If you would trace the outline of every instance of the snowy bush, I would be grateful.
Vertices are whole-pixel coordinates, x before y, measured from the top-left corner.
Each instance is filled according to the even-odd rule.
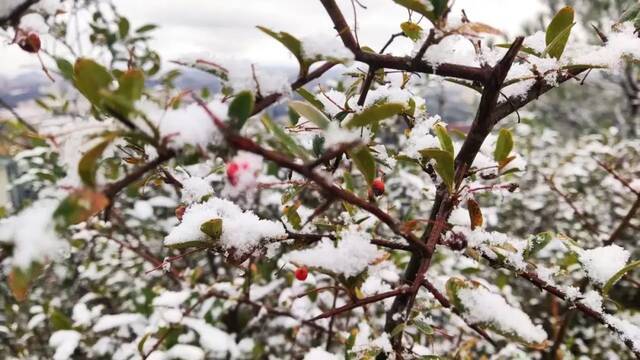
[[[258,30],[282,44],[300,64],[295,79],[254,64],[195,56],[173,59],[171,71],[149,44],[155,25],[133,24],[115,8],[96,1],[13,1],[0,5],[1,33],[30,55],[40,57],[44,77],[54,81],[38,101],[41,122],[20,116],[21,108],[11,109],[11,118],[3,122],[3,145],[11,154],[21,175],[11,183],[32,195],[0,219],[1,306],[0,327],[1,352],[6,358],[221,359],[302,358],[306,359],[521,358],[640,358],[640,325],[636,271],[640,264],[635,246],[640,225],[640,143],[609,128],[575,138],[536,122],[535,113],[525,113],[521,108],[570,81],[590,85],[589,72],[617,73],[640,58],[640,5],[636,4],[598,30],[598,44],[574,40],[574,8],[559,9],[547,26],[529,36],[507,40],[499,29],[453,13],[447,0],[393,0],[409,14],[390,40],[405,36],[415,43],[413,52],[400,57],[359,43],[356,29],[341,13],[350,4],[360,17],[368,16],[363,4],[319,0],[335,28],[310,38],[259,26]],[[429,110],[422,95],[426,82],[447,81],[477,92],[477,112],[466,129]],[[175,84],[182,68],[194,68],[221,84],[219,91],[180,88]],[[76,43],[63,31],[78,15],[89,25],[79,41],[95,50],[92,57],[75,55]],[[274,106],[289,110],[285,116],[275,116]],[[337,80],[325,75],[337,69]]]

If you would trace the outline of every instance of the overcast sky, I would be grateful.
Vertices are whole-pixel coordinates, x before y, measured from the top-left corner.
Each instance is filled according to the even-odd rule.
[[[256,29],[255,25],[262,25],[278,31],[287,31],[298,37],[333,31],[331,22],[318,0],[155,0],[151,1],[133,0],[113,0],[121,12],[130,19],[133,26],[139,26],[146,23],[154,23],[161,26],[155,33],[154,46],[165,60],[175,59],[187,54],[207,52],[221,56],[244,59],[263,64],[294,65],[295,61],[281,45]],[[487,23],[513,36],[520,34],[523,22],[534,18],[543,8],[538,0],[456,0],[452,14],[457,16],[463,8],[471,20]],[[383,45],[391,34],[399,31],[399,24],[407,19],[407,12],[390,0],[360,0],[368,9],[358,9],[359,43],[378,49]],[[0,50],[0,73],[5,74],[19,70],[35,69],[39,67],[34,57],[21,51],[15,46],[2,46]],[[408,39],[400,39],[390,50],[397,54],[405,53],[412,47]],[[350,24],[353,24],[351,2],[347,0],[337,0]]]

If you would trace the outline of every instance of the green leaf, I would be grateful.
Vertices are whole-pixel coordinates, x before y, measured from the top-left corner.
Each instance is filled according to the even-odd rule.
[[[63,58],[58,57],[54,57],[58,68],[63,77],[67,80],[73,80],[74,72],[73,65],[68,61]]]
[[[396,3],[410,10],[412,10],[424,16],[433,22],[437,19],[437,17],[434,12],[434,9],[432,4],[422,0],[392,0]]]
[[[315,135],[312,142],[312,146],[313,152],[316,157],[320,157],[324,150],[325,137],[319,135]]]
[[[631,263],[627,265],[614,274],[605,284],[602,289],[602,294],[606,297],[611,289],[615,284],[618,281],[627,273],[635,269],[640,268],[640,260]]]
[[[418,41],[421,37],[423,28],[418,25],[418,24],[408,21],[407,22],[403,22],[400,26],[403,33],[406,36],[415,42],[416,41]]]
[[[291,155],[299,157],[303,159],[303,160],[307,160],[309,157],[307,150],[303,148],[291,137],[282,129],[277,125],[265,114],[261,120],[266,129],[274,135]]]
[[[315,95],[303,88],[298,88],[297,93],[311,104],[321,111],[324,111],[324,107],[323,103],[318,100]]]
[[[151,31],[157,28],[157,25],[151,24],[147,24],[143,26],[142,26],[135,30],[136,33],[142,33]]]
[[[405,105],[398,103],[386,103],[382,104],[376,104],[369,107],[360,113],[356,114],[347,122],[346,127],[350,128],[361,127],[372,124],[400,113],[405,109]]]
[[[574,24],[574,8],[567,6],[558,11],[546,29],[545,40],[547,46],[543,54],[548,54],[552,57],[559,59],[563,52],[568,41],[571,29]]]
[[[448,0],[430,0],[431,3],[433,7],[433,12],[436,17],[436,18],[440,18],[445,12],[447,10],[448,4]]]
[[[246,121],[251,115],[253,111],[255,100],[252,92],[244,91],[237,94],[229,106],[228,114],[231,119],[231,126],[235,129],[239,131],[244,125]]]
[[[369,186],[376,177],[376,163],[375,159],[369,150],[366,146],[361,146],[357,148],[350,151],[349,154],[353,162],[358,169],[364,176]]]
[[[299,101],[289,101],[289,106],[300,115],[311,121],[315,124],[322,129],[326,129],[329,125],[330,121],[323,112],[322,112],[315,107],[305,102]]]
[[[67,330],[72,328],[72,320],[63,313],[57,309],[53,309],[50,315],[50,321],[52,326],[54,330]]]
[[[139,69],[130,69],[123,73],[118,79],[119,84],[119,88],[116,90],[115,94],[123,97],[128,100],[132,103],[137,100],[141,99],[144,88],[145,80],[143,71]]]
[[[434,130],[439,140],[442,149],[454,155],[454,148],[452,140],[448,133],[446,127],[441,124],[437,124],[434,126]]]
[[[95,187],[95,179],[97,168],[97,163],[98,159],[106,148],[116,137],[113,133],[109,135],[105,136],[103,140],[85,153],[84,153],[79,162],[78,167],[78,173],[84,184],[90,187]]]
[[[122,39],[126,38],[129,32],[130,27],[130,23],[129,22],[125,17],[121,17],[118,22],[118,29],[119,37]]]
[[[527,240],[527,246],[525,249],[523,254],[525,258],[529,258],[533,256],[545,247],[554,237],[554,233],[550,232],[543,232],[530,237]]]
[[[434,330],[432,326],[431,326],[425,322],[418,320],[416,322],[415,320],[415,325],[418,330],[424,334],[428,336],[430,336],[434,334]]]
[[[79,91],[96,107],[100,107],[100,99],[99,90],[108,88],[112,81],[113,80],[111,75],[106,68],[90,59],[84,58],[79,58],[74,65],[74,84]]]
[[[222,231],[223,221],[221,218],[215,218],[207,221],[201,224],[200,230],[214,240],[219,240],[220,236],[222,235]]]
[[[109,205],[109,199],[103,193],[84,188],[76,191],[64,198],[53,213],[53,217],[58,228],[66,229],[71,225],[77,224],[84,221],[101,211]]]
[[[628,21],[633,20],[639,15],[640,11],[640,3],[636,2],[636,3],[632,5],[622,13],[618,21],[618,23],[620,23]]]
[[[301,225],[302,221],[300,216],[297,211],[298,207],[299,209],[300,204],[298,201],[296,204],[291,206],[287,206],[284,208],[284,212],[288,222],[290,223],[295,230],[299,230],[303,227]]]
[[[454,160],[453,156],[450,152],[439,149],[424,149],[419,151],[424,158],[429,159],[433,159],[436,161],[436,165],[434,167],[435,170],[442,179],[446,185],[450,193],[454,190],[455,173],[454,164]]]
[[[295,56],[299,63],[300,67],[300,75],[306,75],[308,71],[309,63],[304,59],[302,49],[302,45],[300,41],[296,38],[290,34],[286,32],[276,32],[269,29],[261,26],[257,26],[258,29],[280,42],[283,45]]]
[[[460,289],[468,288],[472,287],[471,283],[467,282],[460,278],[454,277],[450,277],[447,281],[445,285],[447,296],[449,300],[454,307],[455,308],[462,313],[466,310],[462,305],[462,303],[458,295]]]
[[[512,134],[510,130],[504,128],[500,130],[496,144],[496,147],[494,151],[494,161],[500,162],[504,160],[508,157],[512,150],[514,145],[513,140]]]

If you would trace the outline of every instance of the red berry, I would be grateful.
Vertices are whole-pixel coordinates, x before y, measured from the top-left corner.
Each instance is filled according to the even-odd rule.
[[[303,266],[296,269],[295,274],[296,279],[300,281],[305,281],[308,275],[308,271],[307,267]]]
[[[237,173],[240,167],[239,166],[236,162],[232,162],[227,165],[226,172],[227,177],[231,185],[235,186],[238,182],[238,178]]]
[[[182,221],[184,214],[186,210],[186,206],[184,205],[178,205],[175,210],[175,214],[176,218],[180,221]]]
[[[41,46],[41,42],[39,37],[37,33],[31,32],[17,41],[18,44],[24,51],[32,53],[36,53],[40,50]]]
[[[385,185],[383,179],[379,177],[374,179],[371,185],[373,192],[375,196],[380,196],[384,194],[385,190]]]

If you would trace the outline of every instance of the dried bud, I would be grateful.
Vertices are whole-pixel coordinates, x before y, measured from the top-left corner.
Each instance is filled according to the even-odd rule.
[[[180,221],[182,221],[184,214],[186,210],[186,206],[184,205],[178,205],[175,210],[175,214],[176,218]]]
[[[18,45],[25,51],[31,53],[37,53],[41,47],[41,43],[39,35],[35,32],[31,32],[21,37],[17,40]]]

